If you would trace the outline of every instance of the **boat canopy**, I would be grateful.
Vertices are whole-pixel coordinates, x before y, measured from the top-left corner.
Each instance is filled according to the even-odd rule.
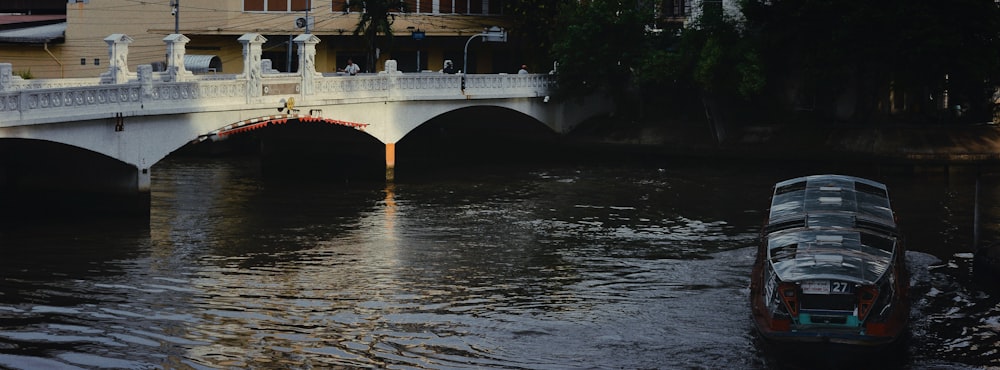
[[[896,239],[854,230],[809,229],[801,231],[776,233],[768,238],[769,261],[781,281],[788,282],[817,279],[833,279],[867,285],[876,283],[889,269],[896,246]]]
[[[845,175],[818,175],[796,178],[775,184],[768,224],[764,231],[768,248],[768,258],[780,280],[788,282],[816,279],[834,279],[863,284],[874,284],[887,272],[897,249],[898,240],[896,226],[885,185],[869,180]]]
[[[772,229],[784,223],[806,223],[812,226],[846,226],[842,221],[849,219],[858,226],[882,229],[886,232],[895,234],[896,226],[885,185],[866,179],[841,175],[817,175],[797,178],[780,182],[775,185],[771,205],[768,224]]]

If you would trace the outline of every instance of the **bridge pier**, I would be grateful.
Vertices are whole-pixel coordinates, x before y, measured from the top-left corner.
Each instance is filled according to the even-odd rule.
[[[148,194],[151,190],[151,178],[150,169],[146,168],[137,170],[137,191],[141,193],[146,193]]]
[[[385,177],[387,182],[394,182],[395,162],[395,143],[386,143],[385,146],[385,160],[386,168]]]
[[[392,182],[396,180],[396,143],[389,143],[385,145],[385,182]]]

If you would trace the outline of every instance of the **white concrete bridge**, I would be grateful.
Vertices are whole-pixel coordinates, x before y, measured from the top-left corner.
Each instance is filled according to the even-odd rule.
[[[267,39],[258,34],[245,34],[237,40],[243,44],[243,74],[191,74],[183,65],[187,37],[176,33],[165,38],[167,61],[166,72],[153,72],[151,65],[139,65],[135,73],[128,68],[128,48],[132,40],[128,35],[115,34],[105,38],[109,48],[109,69],[99,77],[84,79],[24,80],[14,75],[10,64],[0,63],[0,145],[6,140],[54,142],[84,149],[123,163],[129,174],[112,181],[119,190],[148,193],[150,182],[150,167],[172,152],[194,140],[212,139],[248,125],[261,125],[273,120],[320,120],[355,127],[385,144],[387,175],[391,180],[395,163],[395,143],[422,124],[441,114],[472,106],[495,106],[517,111],[546,125],[558,133],[566,133],[582,120],[606,111],[609,107],[604,103],[550,101],[554,80],[549,74],[482,74],[402,73],[395,71],[395,61],[389,60],[383,73],[353,76],[316,72],[314,63],[317,38],[309,33],[294,38],[299,57],[298,73],[281,73],[270,69],[266,60],[261,60],[262,46]],[[294,100],[294,110],[276,118],[277,109]],[[0,168],[0,185],[12,181],[13,174]]]

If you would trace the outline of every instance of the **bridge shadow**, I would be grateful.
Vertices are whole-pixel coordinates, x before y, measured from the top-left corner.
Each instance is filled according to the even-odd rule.
[[[432,119],[411,132],[396,145],[396,175],[401,181],[428,176],[439,176],[445,173],[458,174],[494,166],[519,165],[534,163],[547,163],[566,159],[565,148],[562,137],[540,122],[521,113],[498,107],[475,107],[454,111]]]
[[[67,145],[42,140],[2,139],[0,145],[0,222],[4,227],[11,228],[29,224],[35,224],[40,220],[84,222],[97,219],[116,218],[119,225],[134,222],[142,226],[148,215],[149,193],[136,193],[137,169],[107,156]]]
[[[281,125],[272,125],[252,131],[228,136],[223,141],[188,144],[171,155],[181,156],[215,157],[238,156],[257,156],[260,160],[262,178],[266,181],[303,180],[353,182],[385,182],[385,146],[375,138],[353,128],[317,122],[300,122],[293,120]]]

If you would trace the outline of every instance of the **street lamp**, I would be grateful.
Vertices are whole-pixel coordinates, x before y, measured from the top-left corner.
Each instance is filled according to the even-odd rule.
[[[464,75],[468,74],[467,57],[469,44],[475,37],[483,37],[483,42],[507,42],[507,33],[503,28],[496,26],[492,26],[481,33],[473,35],[468,39],[465,45],[463,59],[463,90],[464,88]]]
[[[171,15],[174,16],[175,20],[174,34],[179,34],[179,1],[181,0],[171,0],[170,4],[171,8]]]
[[[420,30],[421,29],[416,29],[412,26],[408,27],[411,31],[411,36],[417,43],[417,51],[416,53],[417,57],[416,61],[417,69],[416,67],[417,72],[421,72],[421,54],[420,45],[419,41],[423,40],[426,36],[425,32]]]

